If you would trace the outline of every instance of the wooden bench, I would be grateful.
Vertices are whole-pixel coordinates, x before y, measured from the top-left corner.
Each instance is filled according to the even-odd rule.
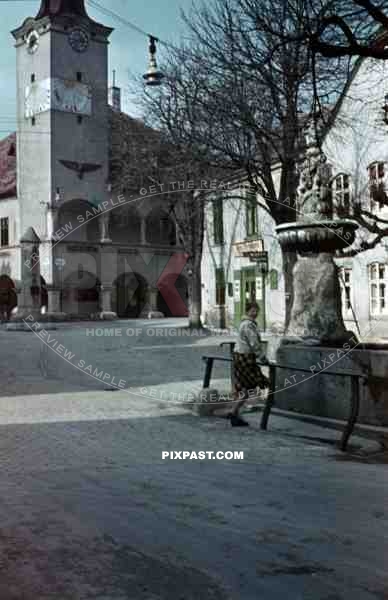
[[[343,431],[340,443],[340,449],[346,452],[347,445],[357,420],[359,412],[360,397],[359,390],[359,379],[363,380],[364,385],[368,380],[368,375],[363,372],[359,372],[348,370],[337,371],[327,370],[322,370],[314,373],[314,375],[338,376],[351,378],[351,404],[347,422]],[[276,386],[276,379],[277,369],[292,369],[293,371],[312,374],[311,370],[295,367],[292,365],[284,365],[271,361],[264,363],[258,361],[257,365],[269,368],[269,382],[270,380],[268,395],[264,407],[261,422],[261,430],[267,430],[269,418],[274,402],[274,398]],[[218,361],[230,363],[230,372],[232,387],[233,390],[233,361],[232,354],[235,346],[235,342],[223,342],[220,346],[222,347],[226,345],[230,345],[230,356],[214,355],[206,355],[201,358],[206,362],[203,384],[203,389],[208,389],[210,385],[214,361]]]

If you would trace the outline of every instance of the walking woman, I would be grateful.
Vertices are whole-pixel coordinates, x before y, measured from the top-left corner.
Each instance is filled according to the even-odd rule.
[[[234,398],[235,396],[234,408],[230,416],[231,426],[248,426],[249,424],[239,416],[240,409],[245,403],[251,390],[264,389],[269,386],[269,381],[255,361],[268,362],[262,350],[262,343],[256,320],[259,310],[258,304],[255,302],[247,303],[246,310],[246,315],[243,317],[239,327],[238,337],[233,356],[234,384]]]

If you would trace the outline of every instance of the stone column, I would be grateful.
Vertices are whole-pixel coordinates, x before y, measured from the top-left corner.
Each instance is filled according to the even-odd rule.
[[[162,312],[158,311],[158,295],[159,291],[156,287],[148,290],[147,301],[141,313],[140,317],[143,318],[153,319],[154,318],[164,318],[165,315]]]
[[[22,273],[20,290],[18,293],[18,312],[11,318],[11,322],[7,327],[11,329],[19,329],[25,331],[31,330],[28,324],[32,325],[36,321],[41,321],[40,306],[41,291],[40,282],[40,273],[39,248],[40,240],[34,229],[30,227],[25,233],[20,241],[21,249],[21,273]]]
[[[56,207],[48,206],[47,210],[46,219],[46,239],[50,241],[53,239],[56,230],[57,220],[57,211]]]
[[[145,245],[147,244],[146,233],[146,219],[142,217],[140,223],[140,243],[141,245]]]
[[[108,285],[101,285],[100,290],[100,310],[101,308],[100,318],[103,320],[114,320],[118,318],[117,315],[112,308],[112,286]]]
[[[60,311],[60,289],[48,288],[47,292],[48,294],[48,312],[53,313],[61,312]]]
[[[100,239],[100,243],[104,244],[111,243],[112,241],[110,237],[109,224],[110,216],[110,212],[106,213],[104,213],[100,216],[99,221]]]
[[[150,310],[153,311],[157,311],[158,305],[158,289],[150,289],[149,292],[149,300]]]
[[[112,292],[113,288],[112,283],[116,276],[112,269],[118,267],[113,267],[111,258],[112,256],[112,240],[110,239],[109,226],[110,212],[106,213],[103,213],[100,218],[100,229],[101,245],[100,267],[99,278],[101,283],[100,287],[99,310],[98,318],[102,320],[106,320],[110,321],[119,318],[112,307]]]
[[[61,311],[61,304],[60,300],[61,290],[58,288],[52,287],[48,287],[47,291],[48,297],[48,303],[47,312],[44,319],[55,321],[62,321],[66,320],[67,314]]]

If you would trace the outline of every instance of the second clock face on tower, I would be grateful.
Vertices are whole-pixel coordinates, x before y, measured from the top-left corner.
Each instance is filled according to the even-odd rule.
[[[27,42],[27,49],[30,54],[32,54],[36,52],[39,46],[39,35],[37,31],[33,30],[29,32],[29,33],[26,40]]]
[[[68,36],[69,43],[73,49],[78,52],[83,52],[87,50],[89,43],[89,36],[86,31],[78,27],[71,30]]]

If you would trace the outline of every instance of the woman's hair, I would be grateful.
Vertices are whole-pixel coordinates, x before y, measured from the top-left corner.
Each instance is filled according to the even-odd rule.
[[[252,308],[256,308],[257,311],[259,311],[259,306],[257,302],[247,302],[246,305],[246,312],[249,312]]]

